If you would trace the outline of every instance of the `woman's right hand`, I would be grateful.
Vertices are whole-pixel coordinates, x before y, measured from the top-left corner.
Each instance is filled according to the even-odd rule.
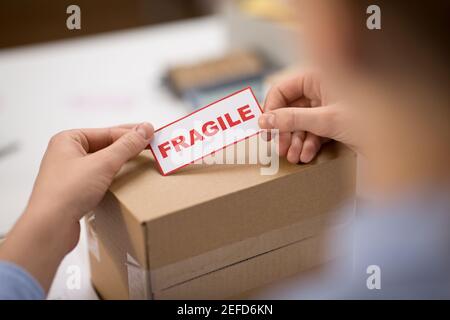
[[[272,87],[266,98],[263,115],[259,119],[259,124],[262,129],[276,129],[280,130],[279,152],[281,156],[286,156],[288,161],[292,163],[302,162],[307,163],[313,159],[320,149],[322,145],[330,139],[336,140],[346,144],[353,149],[358,149],[357,137],[353,129],[352,119],[349,108],[340,103],[332,103],[317,73],[309,72],[284,81]]]

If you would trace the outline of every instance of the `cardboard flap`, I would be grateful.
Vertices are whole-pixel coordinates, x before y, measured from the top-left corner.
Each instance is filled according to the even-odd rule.
[[[169,176],[161,176],[150,153],[147,149],[124,166],[116,178],[110,190],[121,204],[139,221],[144,222],[156,219],[168,214],[188,208],[205,202],[295,173],[300,172],[344,156],[354,157],[353,153],[348,149],[337,143],[327,143],[315,160],[308,164],[290,164],[284,159],[280,159],[280,166],[278,172],[274,175],[261,175],[260,171],[261,165],[221,165],[192,164]],[[246,142],[242,141],[238,145]]]

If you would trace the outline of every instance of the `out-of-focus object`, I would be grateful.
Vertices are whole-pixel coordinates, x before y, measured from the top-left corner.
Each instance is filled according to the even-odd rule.
[[[198,88],[185,92],[184,97],[194,108],[202,107],[210,103],[210,101],[215,101],[219,99],[224,96],[228,95],[230,92],[234,92],[246,87],[251,87],[258,101],[262,102],[264,98],[263,84],[264,74],[254,76],[242,78],[231,82],[224,83],[220,85],[211,86]]]
[[[292,165],[281,159],[278,174],[261,176],[259,165],[193,165],[182,169],[172,176],[163,177],[157,170],[153,159],[145,154],[129,162],[122,170],[99,207],[95,209],[88,225],[96,232],[89,232],[91,271],[92,283],[103,299],[197,299],[230,297],[328,261],[346,253],[338,248],[324,245],[331,235],[333,242],[345,238],[351,215],[329,213],[354,193],[355,156],[350,150],[337,143],[326,144],[316,159],[310,165]],[[241,147],[250,140],[235,144]]]
[[[249,77],[261,74],[264,71],[265,65],[264,61],[259,56],[254,53],[245,51],[233,52],[219,58],[203,61],[195,64],[175,66],[168,71],[168,79],[171,86],[175,91],[179,95],[189,90],[200,87],[214,86],[224,83],[231,82],[244,77]]]
[[[248,86],[252,87],[258,100],[263,101],[265,96],[264,80],[267,75],[281,68],[285,68],[298,63],[299,57],[297,24],[288,7],[284,2],[274,0],[242,1],[226,1],[223,9],[223,13],[227,34],[227,48],[230,53],[224,56],[190,65],[184,65],[173,67],[168,72],[169,83],[175,92],[194,107],[205,105],[208,101],[215,100],[231,92]]]
[[[250,86],[254,91],[255,95],[259,100],[263,99],[262,83],[265,76],[277,68],[272,63],[260,55],[254,52],[238,50],[240,51],[231,52],[223,56],[191,64],[175,66],[169,69],[166,79],[169,85],[177,95],[188,101],[192,106],[197,108],[207,104],[224,96],[231,92]]]
[[[19,150],[19,142],[17,141],[13,141],[4,145],[0,145],[0,158],[5,157]]]
[[[301,50],[298,46],[299,39],[298,24],[285,2],[280,0],[241,0],[227,2],[227,6],[225,6],[225,14],[228,31],[229,44],[231,49],[254,50],[260,53],[278,65],[285,66],[289,66],[301,60]]]
[[[294,17],[291,10],[288,8],[288,4],[284,1],[276,0],[238,0],[236,2],[238,7],[241,11],[254,16],[271,20],[276,22],[290,24],[294,19]]]
[[[117,30],[132,28],[201,16],[210,13],[212,7],[206,6],[197,0],[94,0],[79,0],[75,1],[67,0],[42,0],[38,1],[32,0],[22,0],[20,1],[0,1],[0,44],[1,48],[76,37]],[[81,30],[69,30],[66,26],[66,20],[69,15],[65,12],[70,5],[78,5],[81,10]]]

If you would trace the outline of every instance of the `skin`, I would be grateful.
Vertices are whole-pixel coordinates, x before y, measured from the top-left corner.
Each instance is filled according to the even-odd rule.
[[[122,165],[145,149],[153,135],[154,129],[150,124],[144,123],[139,125],[125,125],[111,128],[93,129],[81,129],[65,131],[54,136],[50,141],[42,162],[29,202],[24,213],[7,236],[5,241],[0,248],[0,260],[8,261],[23,267],[38,280],[47,293],[58,266],[65,255],[71,251],[77,244],[80,232],[79,220],[87,213],[98,205]]]
[[[346,104],[332,101],[324,86],[318,73],[309,71],[292,78],[287,79],[272,87],[268,93],[264,106],[264,113],[259,119],[259,126],[264,129],[280,129],[280,155],[285,156],[289,162],[294,163],[302,162],[307,163],[313,159],[320,149],[322,145],[331,139],[340,141],[359,153],[364,148],[364,144],[357,134],[358,127],[355,123],[356,113]]]
[[[450,162],[448,114],[448,85],[433,82],[437,73],[426,63],[435,60],[432,55],[414,56],[411,50],[398,56],[399,48],[392,49],[389,44],[371,55],[373,50],[367,50],[364,61],[371,61],[376,67],[372,69],[360,62],[356,53],[359,36],[353,21],[358,21],[342,2],[334,0],[296,1],[303,29],[304,42],[309,42],[311,59],[320,71],[306,72],[280,83],[269,91],[264,107],[265,112],[258,121],[262,129],[280,129],[280,153],[293,163],[311,161],[324,143],[331,139],[343,142],[366,157],[369,163],[367,172],[369,184],[380,194],[394,196],[412,186],[450,182],[450,174],[448,166]],[[10,261],[25,268],[48,290],[59,263],[68,252],[73,249],[79,239],[79,220],[99,203],[114,177],[124,163],[141,152],[148,144],[154,130],[148,123],[103,129],[84,129],[62,132],[51,139],[45,155],[27,208],[0,248],[0,260]],[[411,45],[419,43],[421,39],[412,38]],[[388,68],[383,68],[386,59],[392,64]],[[448,70],[439,65],[436,70]]]
[[[344,142],[357,151],[361,144],[354,140],[356,133],[353,124],[348,123],[351,118],[356,116],[347,103],[342,103],[342,97],[349,97],[345,92],[347,88],[335,86],[336,83],[346,83],[355,82],[355,75],[348,72],[354,68],[349,63],[349,49],[353,40],[352,33],[352,26],[344,21],[355,21],[348,14],[348,10],[338,1],[317,0],[319,1],[303,1],[293,2],[293,7],[301,23],[303,41],[309,45],[309,53],[317,69],[305,72],[280,82],[269,91],[264,106],[265,113],[259,121],[260,127],[264,129],[280,129],[280,155],[285,156],[290,163],[308,163],[313,159],[323,144],[332,139]]]
[[[264,113],[259,120],[260,127],[266,129],[280,129],[280,155],[285,156],[289,162],[294,163],[302,162],[307,163],[311,161],[320,149],[322,144],[332,139],[343,142],[355,149],[358,147],[352,132],[348,130],[341,130],[347,126],[345,115],[348,111],[340,104],[331,102],[329,96],[324,90],[319,75],[313,72],[306,72],[298,76],[288,79],[272,87],[267,96],[264,106]]]
[[[264,103],[264,113],[258,121],[262,129],[280,129],[280,155],[285,156],[290,163],[309,163],[319,151],[322,145],[330,139],[342,142],[363,156],[366,161],[366,169],[362,174],[364,187],[382,197],[394,197],[401,193],[419,186],[448,184],[450,173],[448,165],[450,158],[448,121],[442,120],[449,118],[448,91],[445,87],[441,71],[446,69],[431,51],[422,49],[431,46],[426,43],[429,38],[419,38],[406,26],[401,25],[401,19],[388,20],[390,16],[384,15],[385,30],[367,32],[365,28],[365,10],[352,8],[346,5],[347,1],[324,0],[293,2],[301,25],[302,42],[307,44],[309,58],[316,69],[300,73],[277,84],[269,92]]]

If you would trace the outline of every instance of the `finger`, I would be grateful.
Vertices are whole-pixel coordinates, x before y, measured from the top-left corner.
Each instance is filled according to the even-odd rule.
[[[314,72],[307,72],[302,75],[290,78],[277,84],[270,89],[267,95],[264,105],[264,111],[266,112],[289,106],[293,103],[303,98],[307,100],[311,99],[320,100],[321,95],[320,88],[320,82]]]
[[[335,116],[339,109],[334,105],[329,106],[312,108],[284,108],[271,111],[260,116],[259,120],[259,124],[262,129],[278,129],[282,132],[304,131],[308,131],[323,137],[334,138],[336,134],[336,127],[338,127]]]
[[[131,129],[132,129],[138,125],[140,124],[138,123],[128,123],[126,124],[122,124],[112,127],[114,128]]]
[[[264,131],[261,131],[261,138],[265,141],[272,141],[276,138],[275,137],[279,140],[277,141],[278,147],[278,155],[282,156],[286,156],[288,150],[291,144],[291,133],[285,132],[281,133],[277,132],[276,133],[271,130],[267,131],[262,130]]]
[[[94,154],[97,157],[103,162],[110,164],[115,171],[118,171],[123,164],[132,158],[136,156],[148,146],[149,141],[153,136],[154,130],[152,125],[148,123],[143,123],[123,135],[109,146],[101,150]]]
[[[303,95],[303,76],[291,78],[279,83],[271,88],[268,93],[264,105],[264,111],[266,112],[270,111],[287,106],[292,102],[302,97]]]
[[[308,107],[312,107],[312,101],[309,99],[305,97],[302,97],[294,101],[289,104],[289,107],[301,107],[303,108]]]
[[[59,145],[60,150],[66,150],[66,154],[70,154],[73,153],[77,155],[91,153],[106,147],[115,141],[121,136],[129,131],[131,129],[126,129],[114,127],[113,128],[83,129],[76,129],[63,131],[53,136],[50,140],[49,145]]]
[[[87,153],[92,153],[102,149],[110,145],[119,138],[126,133],[130,131],[130,129],[121,128],[117,127],[113,127],[109,128],[92,128],[71,130],[72,135],[81,145],[86,152]]]
[[[102,149],[112,144],[122,136],[138,125],[139,124],[133,124],[124,124],[108,128],[88,128],[73,130],[73,133],[79,136],[77,138],[82,145],[84,149],[87,153],[92,153]]]
[[[279,133],[279,156],[286,156],[291,143],[291,138],[292,134],[287,132],[283,132],[285,133]]]
[[[291,144],[287,153],[287,157],[286,157],[289,162],[294,164],[298,163],[300,159],[300,155],[302,151],[303,144],[303,140],[305,136],[305,132],[301,132],[297,131],[292,134]]]
[[[312,133],[308,132],[305,138],[303,143],[303,147],[300,156],[300,161],[304,163],[309,163],[316,155],[320,149],[322,144],[322,138],[321,138],[316,135]]]

